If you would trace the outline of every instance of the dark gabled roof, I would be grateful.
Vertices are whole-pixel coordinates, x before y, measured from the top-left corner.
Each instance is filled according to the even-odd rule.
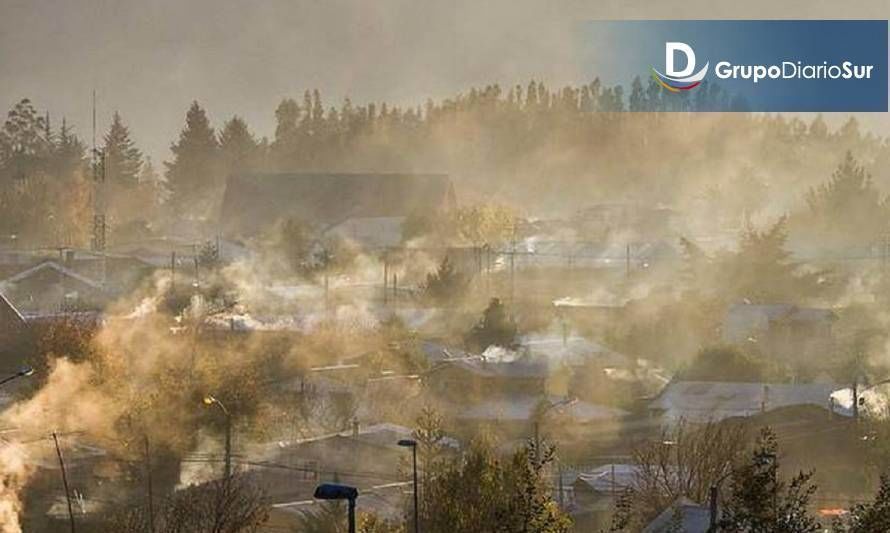
[[[47,260],[20,272],[2,281],[3,284],[15,284],[45,270],[53,270],[60,274],[73,279],[95,290],[102,290],[101,284],[53,261]]]
[[[685,533],[706,533],[710,526],[710,511],[708,507],[700,505],[684,497],[681,497],[656,517],[647,527],[643,529],[643,533],[667,533],[677,531],[681,531]]]
[[[373,173],[285,173],[236,175],[228,179],[221,212],[221,224],[226,235],[253,235],[281,219],[292,217],[327,227],[339,224],[351,218],[403,217],[416,212],[429,212],[453,206],[455,200],[451,180],[444,174]]]
[[[26,322],[22,315],[14,305],[0,292],[0,341],[7,342],[19,335],[26,326]]]

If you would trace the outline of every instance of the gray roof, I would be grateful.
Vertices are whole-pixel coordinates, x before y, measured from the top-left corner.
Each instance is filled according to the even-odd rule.
[[[627,366],[631,361],[628,357],[609,348],[597,342],[578,335],[572,335],[565,338],[558,334],[549,335],[545,334],[531,334],[520,338],[521,351],[526,353],[533,358],[538,358],[546,360],[558,360],[573,366],[580,366],[589,361],[597,361],[604,365],[613,366]]]
[[[524,359],[505,362],[495,362],[487,361],[482,357],[466,357],[450,360],[446,360],[443,364],[460,368],[480,377],[491,378],[507,378],[520,379],[535,378],[544,379],[549,375],[548,364],[544,361],[531,361]]]
[[[27,278],[40,271],[47,269],[54,270],[61,274],[74,279],[96,290],[102,290],[101,284],[53,261],[44,261],[15,275],[3,280],[0,284],[4,285],[9,284],[15,284]]]
[[[576,484],[580,483],[595,491],[603,493],[621,492],[634,486],[639,469],[638,465],[628,464],[608,464],[597,467],[593,471],[578,473]]]
[[[710,510],[705,506],[700,505],[683,496],[667,508],[643,529],[643,533],[671,533],[675,532],[692,533],[706,533],[710,525]]]
[[[809,383],[805,384],[680,381],[669,383],[654,401],[649,404],[650,409],[664,411],[665,418],[672,420],[685,419],[692,422],[716,421],[732,417],[744,417],[783,407],[808,404],[828,408],[830,394],[838,387],[830,383]]]
[[[765,329],[775,322],[810,323],[831,322],[837,319],[837,315],[829,309],[801,307],[791,304],[737,304],[730,307],[726,313],[724,337],[729,341],[734,342],[743,341],[752,331]]]
[[[551,418],[563,418],[577,424],[585,424],[618,419],[630,414],[624,410],[578,401],[568,401],[564,398],[558,397],[545,397],[533,395],[511,395],[506,397],[492,398],[468,408],[459,414],[458,418],[468,420],[502,421],[507,422],[526,421],[531,420],[539,406],[544,402],[549,402],[554,406],[547,416]]]
[[[332,228],[347,220],[358,218],[404,217],[414,213],[427,213],[452,206],[455,202],[453,186],[448,176],[443,174],[372,173],[283,173],[236,175],[228,179],[222,207],[221,222],[226,235],[253,235],[279,219],[293,217]]]

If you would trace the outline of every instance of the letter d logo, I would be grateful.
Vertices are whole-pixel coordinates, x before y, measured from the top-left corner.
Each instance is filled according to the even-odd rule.
[[[671,77],[682,78],[688,76],[693,73],[695,66],[696,60],[694,51],[688,44],[680,42],[665,42],[665,74]],[[681,71],[675,70],[674,63],[676,52],[682,52],[686,57],[686,67]]]

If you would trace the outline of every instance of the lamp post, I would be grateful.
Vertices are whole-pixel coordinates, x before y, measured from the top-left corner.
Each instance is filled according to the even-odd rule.
[[[412,449],[413,469],[413,482],[414,516],[414,533],[420,533],[419,525],[418,482],[417,459],[417,441],[410,439],[403,439],[398,441],[398,445],[402,447],[408,447]]]
[[[30,376],[34,374],[34,370],[31,366],[26,366],[16,373],[6,377],[0,380],[0,385],[3,385],[18,378]]]
[[[713,533],[717,531],[718,505],[718,493],[720,485],[732,474],[732,466],[728,465],[730,469],[714,482],[712,484],[709,489],[709,527],[707,531],[709,533]]]
[[[348,501],[348,533],[356,533],[355,512],[355,501],[358,495],[358,490],[353,487],[345,485],[326,483],[318,486],[313,494],[316,499],[327,500],[342,500],[344,499]]]
[[[222,411],[226,417],[225,440],[225,459],[224,474],[226,480],[231,476],[231,417],[230,413],[223,403],[212,395],[208,395],[202,400],[206,406],[217,405]]]

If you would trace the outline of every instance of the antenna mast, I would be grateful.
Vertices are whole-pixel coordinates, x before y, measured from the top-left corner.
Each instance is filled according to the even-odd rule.
[[[96,148],[96,93],[93,89],[92,96],[92,166],[94,186],[93,205],[92,250],[101,254],[101,283],[104,288],[106,280],[106,258],[105,254],[106,240],[105,188],[106,174],[106,161],[104,151]]]

